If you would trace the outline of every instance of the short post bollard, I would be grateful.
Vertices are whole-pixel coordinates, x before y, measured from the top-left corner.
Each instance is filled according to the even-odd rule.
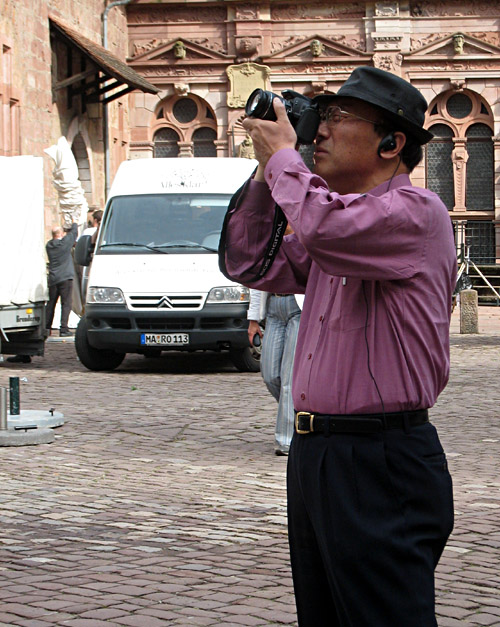
[[[468,289],[460,291],[460,334],[474,334],[479,333],[478,316],[478,294],[476,290],[472,289]]]
[[[20,415],[20,392],[19,377],[9,377],[10,387],[10,412],[11,416]]]
[[[0,386],[0,431],[4,431],[8,429],[7,414],[7,389]]]

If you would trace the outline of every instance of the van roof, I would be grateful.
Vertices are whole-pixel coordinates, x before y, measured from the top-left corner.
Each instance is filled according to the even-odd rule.
[[[110,192],[110,197],[126,195],[173,193],[212,193],[231,194],[235,192],[253,172],[257,165],[257,161],[243,158],[210,158],[161,158],[139,159],[122,162],[115,176]]]

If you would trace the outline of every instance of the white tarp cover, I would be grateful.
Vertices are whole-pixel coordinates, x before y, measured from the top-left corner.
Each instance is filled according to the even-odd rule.
[[[72,222],[76,222],[80,226],[84,224],[87,214],[88,206],[79,177],[78,167],[70,146],[66,138],[61,136],[56,144],[44,150],[55,162],[53,173],[54,178],[53,183],[58,193],[60,210],[63,217],[63,226],[71,227]]]
[[[48,296],[47,290],[44,224],[44,200],[43,161],[42,157],[24,156],[0,157],[0,200],[2,208],[2,227],[0,231],[0,307],[15,304],[22,305],[47,300]]]

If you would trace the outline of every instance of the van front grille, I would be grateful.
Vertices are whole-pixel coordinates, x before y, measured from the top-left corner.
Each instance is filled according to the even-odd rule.
[[[173,310],[198,310],[203,307],[204,299],[204,294],[156,294],[154,295],[134,295],[128,296],[128,305],[131,310],[170,311]]]

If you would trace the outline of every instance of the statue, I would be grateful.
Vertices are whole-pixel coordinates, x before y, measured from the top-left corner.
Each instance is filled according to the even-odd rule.
[[[463,54],[464,46],[464,35],[461,33],[455,33],[453,36],[454,53],[458,55]]]
[[[238,148],[238,157],[243,158],[254,159],[255,157],[254,149],[253,144],[251,137],[247,134],[245,138],[241,143]]]
[[[178,41],[173,45],[174,56],[179,59],[184,59],[186,56],[186,52],[187,54],[186,48],[182,41]]]
[[[315,39],[311,41],[310,46],[310,50],[311,54],[315,57],[319,57],[323,52],[324,50],[324,46],[321,41],[317,40],[319,39]]]

